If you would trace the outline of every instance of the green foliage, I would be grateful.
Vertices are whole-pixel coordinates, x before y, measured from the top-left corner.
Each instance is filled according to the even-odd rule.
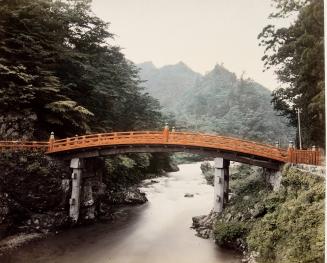
[[[97,17],[91,12],[89,0],[72,0],[68,1],[46,0],[1,0],[0,13],[0,80],[2,84],[0,91],[0,113],[5,116],[9,111],[13,117],[0,119],[0,134],[1,138],[16,137],[33,137],[37,139],[48,139],[49,133],[54,130],[56,137],[62,137],[93,132],[151,129],[162,127],[162,119],[159,103],[142,90],[136,67],[124,57],[119,47],[108,43],[113,40],[113,34],[108,31],[108,24]],[[12,125],[12,120],[19,117],[22,111],[28,110],[33,119],[29,124],[29,129],[25,129],[26,123],[22,121]],[[25,134],[25,130],[32,130],[32,133]]]
[[[172,155],[173,161],[177,164],[182,164],[198,162],[205,160],[209,159],[207,158],[209,157],[204,154],[193,154],[185,152],[177,152]]]
[[[215,224],[214,231],[214,235],[215,241],[218,245],[223,246],[231,246],[237,242],[237,240],[245,235],[247,231],[246,227],[241,222],[226,223],[222,221],[217,221]]]
[[[251,249],[258,251],[260,255],[259,262],[324,262],[324,202],[325,192],[323,179],[307,173],[303,173],[293,169],[289,169],[281,181],[285,191],[280,191],[279,195],[281,195],[283,199],[272,213],[268,213],[263,219],[254,224],[251,232],[248,237],[248,243]]]
[[[243,245],[250,251],[258,252],[257,262],[299,262],[303,263],[314,262],[323,262],[324,254],[324,206],[325,190],[323,178],[288,167],[284,170],[282,176],[281,187],[278,192],[272,192],[270,187],[266,183],[261,171],[242,164],[232,175],[230,184],[233,196],[225,210],[217,219],[214,231],[216,241],[219,245],[233,247]]]
[[[44,212],[55,209],[62,210],[66,202],[64,190],[62,187],[62,179],[66,179],[70,177],[69,165],[66,163],[51,159],[45,156],[43,152],[23,151],[17,152],[4,152],[0,154],[0,167],[1,171],[0,178],[1,182],[0,191],[8,194],[9,198],[13,199],[18,205],[23,207],[27,213],[36,212]]]
[[[274,0],[278,11],[270,16],[281,18],[291,15],[297,15],[296,21],[287,27],[277,28],[273,25],[269,25],[265,27],[258,37],[261,45],[265,46],[265,54],[262,59],[265,63],[266,68],[275,67],[277,76],[284,85],[273,92],[273,97],[272,101],[276,110],[289,119],[290,124],[296,127],[297,123],[296,108],[301,109],[301,121],[303,128],[303,140],[305,145],[309,146],[313,144],[324,147],[325,143],[325,139],[324,132],[325,128],[324,81],[324,15],[323,0],[305,0],[301,1],[289,0]]]
[[[63,28],[63,23],[62,16],[56,16],[57,4],[50,1],[43,0],[35,1],[24,0],[12,1],[2,0],[0,10],[0,78],[2,85],[0,89],[0,109],[1,115],[5,115],[10,112],[14,115],[20,115],[22,111],[29,109],[36,117],[31,124],[35,136],[39,135],[46,130],[47,136],[52,123],[59,127],[66,126],[66,132],[73,131],[85,130],[87,116],[83,110],[83,107],[75,107],[73,115],[65,118],[65,122],[56,112],[63,112],[60,107],[63,101],[71,100],[68,94],[64,92],[62,81],[56,73],[56,69],[60,67],[59,59],[64,50],[63,43],[60,33],[68,33],[68,28]],[[4,119],[1,124],[2,128],[10,124],[10,120]],[[21,129],[15,135],[18,137],[24,136],[24,129],[17,127]],[[8,134],[5,133],[0,136],[6,138]]]
[[[113,34],[108,31],[109,24],[103,21],[92,13],[89,0],[70,0],[66,1],[48,0],[0,0],[0,139],[37,139],[47,140],[52,130],[57,138],[89,133],[134,130],[147,130],[161,128],[164,121],[158,101],[145,93],[141,87],[137,69],[133,63],[127,60],[118,47],[112,44]],[[116,158],[118,168],[125,171],[122,167],[133,170],[133,166],[148,166],[148,156],[140,155],[133,155],[133,159],[122,156]]]
[[[201,164],[200,168],[202,172],[202,173],[204,176],[206,180],[209,185],[214,185],[214,169],[209,162],[204,162],[202,163]]]
[[[168,154],[154,154],[145,153],[141,154],[130,154],[118,155],[111,157],[106,158],[105,163],[105,170],[104,182],[109,190],[119,190],[126,187],[131,186],[140,182],[145,179],[149,178],[154,177],[163,170],[169,170],[170,166],[170,158]]]

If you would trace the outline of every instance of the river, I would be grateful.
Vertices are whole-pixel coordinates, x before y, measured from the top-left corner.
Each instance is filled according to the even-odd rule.
[[[157,183],[150,183],[144,182],[142,189],[147,195],[149,202],[143,205],[123,208],[120,211],[119,219],[112,222],[101,223],[70,229],[42,240],[32,242],[11,252],[0,259],[1,263],[51,263],[167,263],[240,263],[240,256],[234,252],[218,248],[212,240],[206,240],[195,236],[195,231],[190,228],[192,221],[192,216],[207,214],[212,207],[213,199],[213,191],[212,186],[207,185],[201,173],[200,163],[179,165],[180,171],[156,179]],[[184,197],[184,193],[192,193],[194,197]]]

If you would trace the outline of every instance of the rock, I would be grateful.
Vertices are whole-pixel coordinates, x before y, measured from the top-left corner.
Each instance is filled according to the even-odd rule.
[[[63,226],[68,223],[69,220],[68,215],[66,211],[62,211],[64,212],[50,212],[39,214],[34,213],[36,214],[31,215],[31,218],[22,223],[24,226],[28,226],[28,229],[33,229],[38,231],[36,232],[47,233],[52,230],[54,230]]]
[[[210,237],[212,233],[212,231],[208,229],[204,228],[198,230],[196,235],[202,238],[206,239],[210,238]]]
[[[228,200],[230,201],[237,196],[235,193],[229,193],[228,196]]]
[[[251,210],[251,214],[253,218],[256,218],[261,217],[266,214],[267,210],[264,206],[255,206],[254,209]]]
[[[226,216],[226,221],[229,222],[232,217],[232,214],[230,213],[229,212]]]
[[[85,204],[82,204],[86,207],[93,206],[94,202],[94,200],[92,199],[90,200],[89,200],[83,203]]]
[[[239,222],[240,220],[241,222],[243,215],[240,211],[238,214],[237,212],[236,218]]]
[[[259,253],[254,251],[250,251],[250,252],[245,253],[244,257],[241,262],[244,263],[242,262],[247,263],[257,263],[256,259],[259,255]]]
[[[179,168],[177,164],[171,161],[164,169],[166,172],[175,172],[179,171]]]
[[[250,198],[250,196],[247,196],[247,195],[243,197],[243,200],[248,201]]]
[[[113,191],[107,192],[103,200],[106,204],[111,205],[133,204],[142,204],[148,201],[146,197],[145,193],[141,192],[137,187],[132,187],[118,191]]]
[[[147,197],[146,199],[145,193],[142,192],[138,189],[132,189],[134,190],[130,190],[126,193],[124,201],[128,204],[142,204],[146,202],[147,202]]]
[[[193,223],[192,226],[197,232],[197,236],[207,239],[213,236],[213,225],[217,216],[217,214],[212,211],[207,215],[196,216],[192,218]]]
[[[202,216],[198,216],[192,217],[193,224],[192,225],[193,228],[197,228],[201,226],[202,224],[202,220],[208,216],[206,215],[200,215]]]
[[[194,195],[194,194],[187,193],[183,196],[186,197],[190,198],[195,196]]]
[[[154,183],[158,183],[160,182],[156,180],[152,180],[149,182]]]

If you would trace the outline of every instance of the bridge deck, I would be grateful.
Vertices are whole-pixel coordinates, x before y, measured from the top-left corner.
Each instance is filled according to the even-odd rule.
[[[289,162],[315,164],[320,164],[320,155],[319,151],[303,150],[302,151],[281,149],[271,145],[230,137],[215,135],[184,132],[173,132],[165,134],[161,131],[140,131],[136,132],[123,132],[95,134],[80,136],[57,140],[51,140],[48,142],[30,142],[8,141],[0,141],[0,150],[17,149],[43,149],[49,154],[68,154],[72,152],[76,153],[95,148],[100,149],[104,149],[109,147],[130,146],[138,146],[142,145],[147,146],[155,145],[161,147],[174,146],[191,147],[225,151],[232,153],[243,154],[283,163]]]

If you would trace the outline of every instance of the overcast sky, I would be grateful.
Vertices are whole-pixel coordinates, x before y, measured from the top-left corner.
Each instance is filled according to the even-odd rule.
[[[126,57],[136,63],[151,61],[158,67],[169,64],[175,64],[182,61],[195,71],[202,73],[209,71],[217,64],[223,63],[226,68],[234,72],[239,76],[245,71],[245,76],[252,78],[270,89],[274,89],[278,84],[272,71],[262,72],[263,66],[261,59],[263,52],[263,48],[258,46],[257,36],[265,25],[269,23],[267,16],[274,10],[271,6],[271,0],[93,0],[92,8],[95,14],[111,24],[110,31],[116,35],[114,43],[122,47]]]

